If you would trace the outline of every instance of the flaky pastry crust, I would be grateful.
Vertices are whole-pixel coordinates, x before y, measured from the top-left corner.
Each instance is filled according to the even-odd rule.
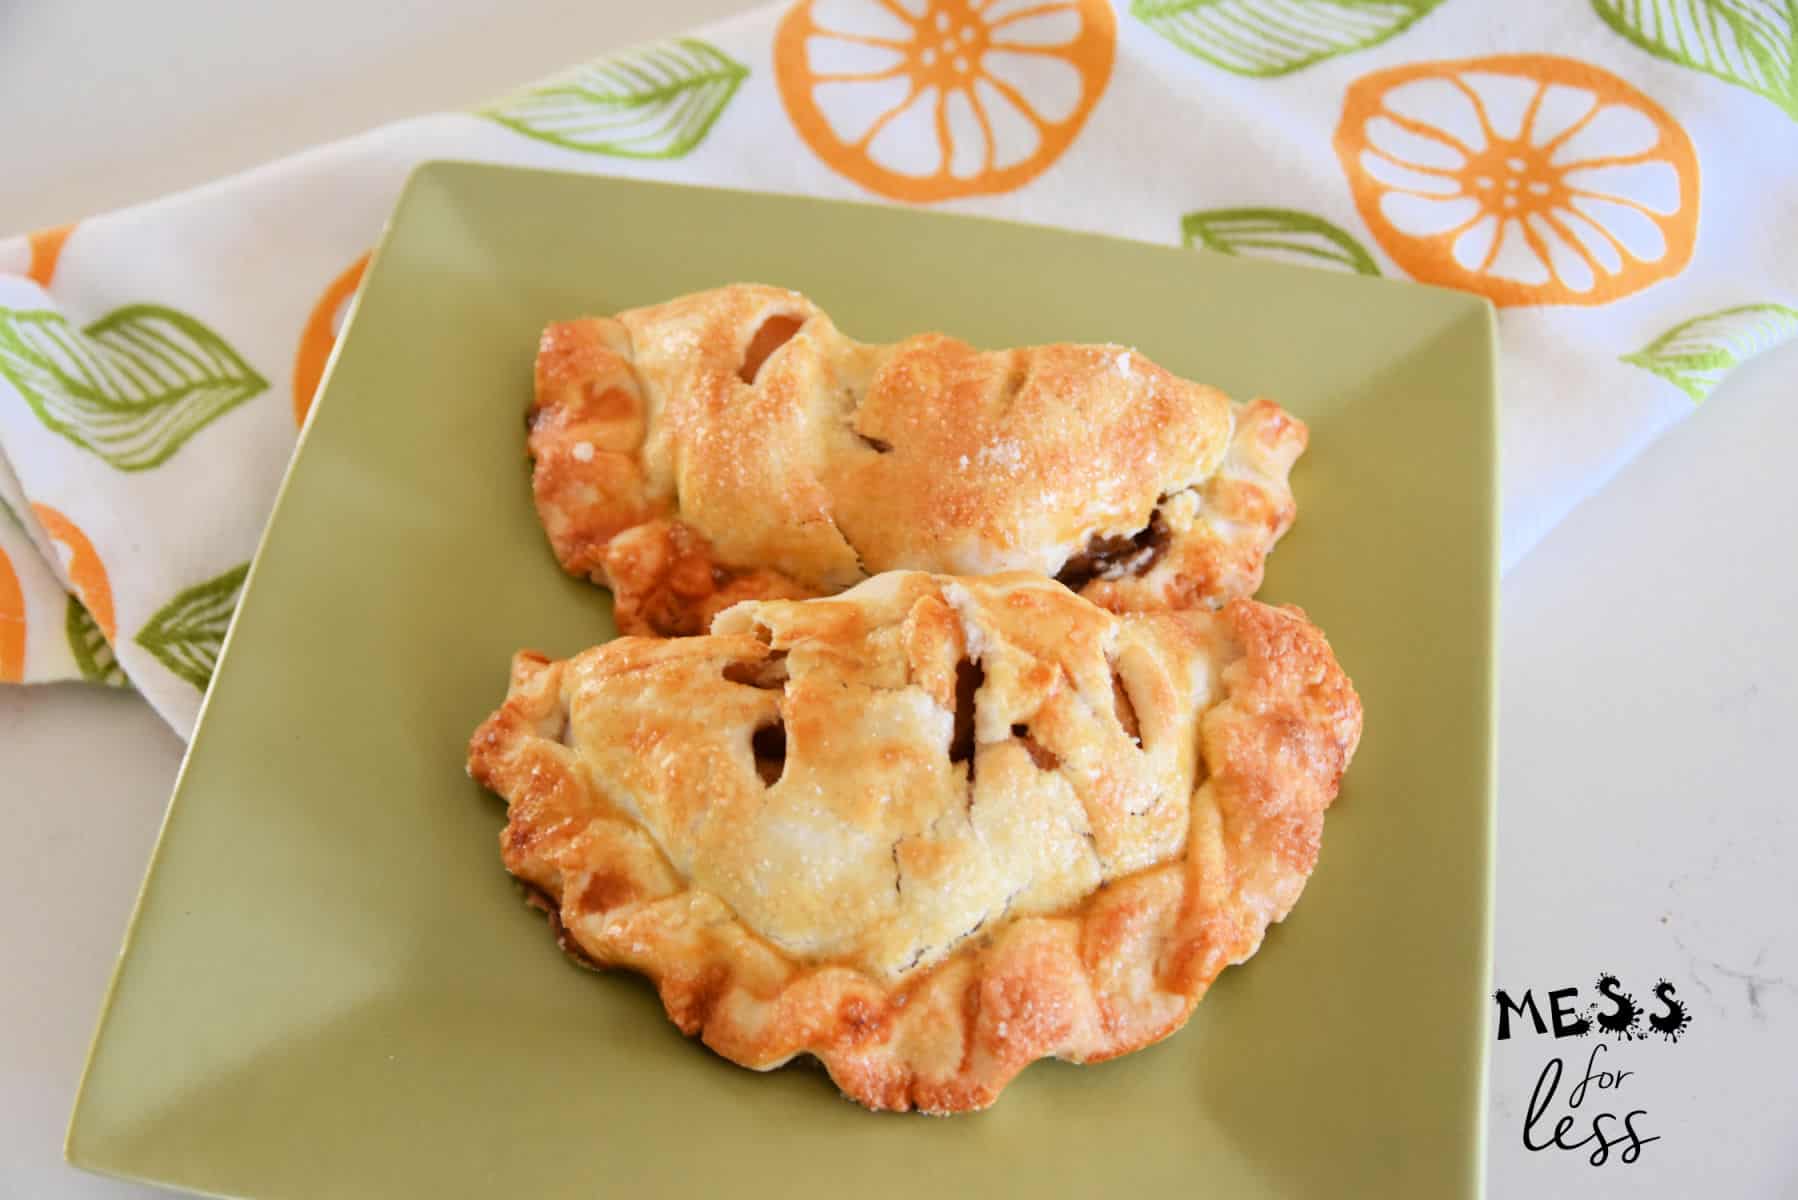
[[[882,575],[833,599],[744,602],[719,616],[710,635],[669,641],[624,637],[560,662],[519,654],[506,702],[471,738],[469,773],[509,803],[501,844],[506,869],[544,895],[571,948],[595,964],[648,974],[675,1024],[728,1059],[761,1070],[812,1054],[848,1096],[871,1108],[955,1112],[986,1107],[1022,1067],[1044,1056],[1085,1063],[1127,1053],[1176,1031],[1223,967],[1245,960],[1293,905],[1316,861],[1324,816],[1360,736],[1361,706],[1322,634],[1298,611],[1238,599],[1222,609],[1114,615],[1035,575],[958,578],[905,572]]]
[[[876,346],[847,338],[811,300],[781,288],[735,284],[615,316],[554,323],[541,337],[529,423],[535,502],[555,553],[566,570],[612,587],[618,624],[625,633],[696,634],[735,601],[831,594],[884,571],[907,569],[976,575],[1025,570],[1052,576],[1117,611],[1218,605],[1257,589],[1267,552],[1291,525],[1296,510],[1286,477],[1306,443],[1306,427],[1267,399],[1235,405],[1218,390],[1178,378],[1123,347],[1060,344],[987,352],[937,333]]]

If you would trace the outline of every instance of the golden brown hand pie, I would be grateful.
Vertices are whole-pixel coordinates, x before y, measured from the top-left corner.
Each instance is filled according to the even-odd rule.
[[[694,634],[736,600],[832,594],[882,571],[910,569],[977,575],[1022,569],[1056,577],[1114,611],[1214,606],[1257,589],[1267,554],[1296,512],[1286,478],[1307,439],[1304,425],[1267,400],[1235,405],[1217,390],[1180,379],[1121,347],[1062,345],[984,352],[938,333],[875,346],[847,338],[809,299],[781,288],[739,284],[620,314],[551,325],[541,339],[529,435],[537,509],[563,567],[613,587],[618,625],[626,633]]]
[[[710,636],[666,640],[622,638],[561,662],[520,654],[507,701],[472,737],[468,769],[510,805],[501,845],[506,868],[543,894],[568,948],[598,965],[634,968],[654,979],[671,1019],[728,1059],[759,1070],[813,1054],[847,1095],[872,1108],[952,1112],[985,1107],[1028,1062],[1047,1055],[1084,1063],[1126,1053],[1178,1030],[1218,972],[1249,957],[1295,902],[1317,857],[1324,815],[1360,736],[1361,706],[1323,636],[1299,611],[1240,600],[1215,610],[1114,615],[1035,575],[958,578],[903,571],[879,576],[835,598],[743,603],[720,615]]]

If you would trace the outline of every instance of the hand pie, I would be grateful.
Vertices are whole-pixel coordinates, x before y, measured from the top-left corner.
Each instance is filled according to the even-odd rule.
[[[886,570],[912,569],[978,576],[1020,569],[1056,577],[1105,607],[1119,611],[1216,606],[1257,589],[1266,555],[1295,517],[1287,474],[1306,443],[1306,427],[1267,399],[1236,405],[1215,389],[1185,381],[1120,347],[1061,345],[983,352],[942,334],[922,334],[888,346],[857,343],[802,295],[771,287],[739,284],[620,314],[551,325],[541,338],[529,435],[537,509],[562,566],[613,588],[617,623],[624,633],[695,634],[736,601],[832,594]]]
[[[1127,1053],[1177,1031],[1217,974],[1256,951],[1267,927],[1290,911],[1316,861],[1324,816],[1360,736],[1361,706],[1322,634],[1297,610],[1238,600],[1215,610],[1113,615],[1040,576],[959,578],[900,571],[876,577],[835,598],[741,603],[718,616],[709,637],[616,640],[559,663],[521,653],[506,703],[471,738],[469,772],[510,806],[501,844],[506,869],[543,894],[567,948],[597,965],[634,968],[654,980],[671,1019],[721,1055],[756,1070],[815,1055],[846,1095],[871,1108],[956,1112],[988,1106],[1017,1071],[1041,1056],[1088,1062]]]

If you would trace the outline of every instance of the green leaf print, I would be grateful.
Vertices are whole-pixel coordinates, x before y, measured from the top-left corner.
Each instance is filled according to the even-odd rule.
[[[1798,0],[1593,0],[1594,12],[1616,32],[1649,53],[1759,93],[1798,120]]]
[[[1370,254],[1348,232],[1321,218],[1293,210],[1274,208],[1234,208],[1191,212],[1181,219],[1185,245],[1238,256],[1267,258],[1297,264],[1377,276],[1381,272]]]
[[[1651,371],[1680,387],[1695,402],[1702,402],[1730,369],[1798,333],[1798,309],[1767,303],[1736,307],[1694,318],[1673,327],[1637,352],[1622,356],[1621,361]]]
[[[146,470],[164,462],[205,425],[268,387],[265,381],[220,337],[195,319],[162,306],[136,305],[120,309],[79,331],[57,313],[45,310],[0,310],[0,373],[10,379],[45,426],[124,471]]]
[[[213,579],[184,590],[156,612],[134,640],[178,676],[203,691],[210,679],[248,568],[247,562]]]
[[[117,661],[113,650],[87,609],[73,596],[68,596],[65,617],[65,633],[71,652],[84,679],[111,687],[129,687],[128,680]]]
[[[477,111],[481,114],[527,136],[572,150],[632,158],[670,158],[683,156],[701,142],[749,71],[706,42],[685,37],[672,42],[626,52],[578,68],[554,80]]]
[[[1399,34],[1436,7],[1443,0],[1132,0],[1130,12],[1148,27],[1184,51],[1237,74],[1256,77],[1284,75],[1324,59],[1377,45]]]

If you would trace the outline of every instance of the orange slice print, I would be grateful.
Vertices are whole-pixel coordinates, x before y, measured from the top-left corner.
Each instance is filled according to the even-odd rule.
[[[26,272],[27,276],[46,289],[50,286],[62,250],[75,225],[72,223],[41,230],[26,235],[30,253],[30,263]]]
[[[79,599],[94,619],[109,643],[116,644],[116,627],[112,592],[105,567],[87,536],[61,512],[45,504],[32,504],[32,510],[48,535],[68,551],[66,571]]]
[[[15,683],[23,681],[26,637],[26,616],[23,592],[15,571],[5,551],[0,549],[0,682]]]
[[[365,252],[331,283],[317,301],[303,329],[295,360],[292,381],[292,403],[296,426],[303,424],[312,404],[326,364],[347,313],[350,302],[359,286],[371,255]]]
[[[1692,255],[1699,213],[1699,171],[1692,142],[1666,110],[1622,79],[1589,64],[1555,56],[1519,55],[1405,65],[1373,73],[1350,85],[1334,144],[1361,216],[1382,248],[1413,278],[1483,294],[1498,305],[1597,305],[1628,295],[1682,271]]]
[[[778,89],[789,118],[807,145],[835,171],[878,194],[898,201],[925,202],[1011,191],[1041,174],[1070,147],[1110,79],[1115,52],[1116,19],[1106,0],[800,0],[784,16],[774,38],[774,67]]]

